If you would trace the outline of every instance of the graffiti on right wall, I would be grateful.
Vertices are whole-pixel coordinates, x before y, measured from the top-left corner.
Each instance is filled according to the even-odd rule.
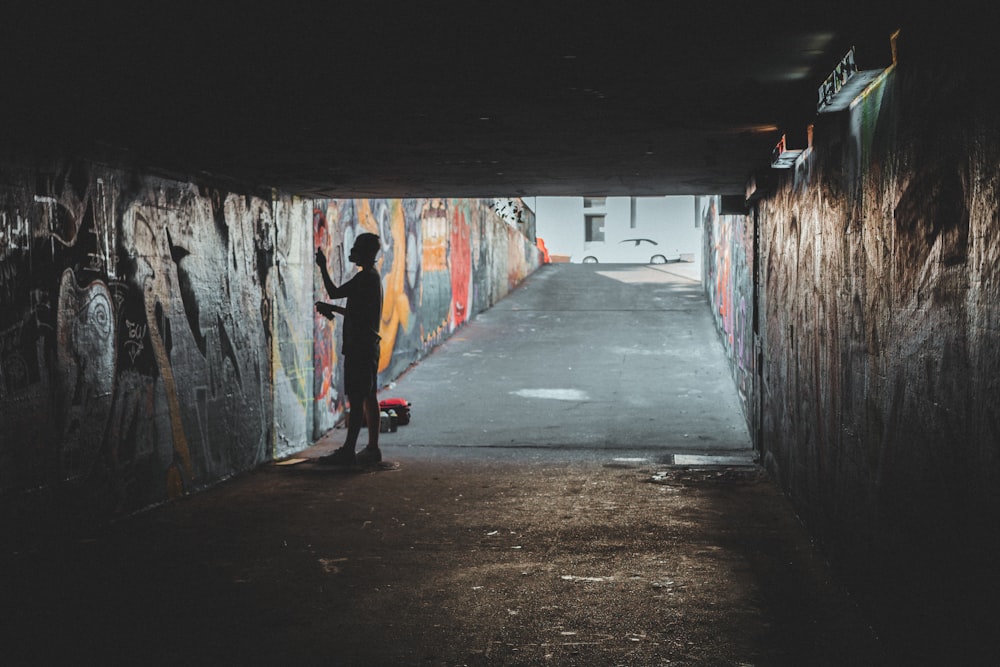
[[[752,296],[753,252],[752,226],[746,215],[720,215],[719,196],[697,198],[698,214],[704,232],[705,278],[705,289],[727,354],[731,361],[735,380],[745,416],[752,423],[753,414],[755,357],[754,353]]]

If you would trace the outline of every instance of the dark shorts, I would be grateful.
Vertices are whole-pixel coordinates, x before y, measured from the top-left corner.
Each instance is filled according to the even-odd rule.
[[[344,380],[345,392],[348,397],[364,397],[376,392],[378,365],[378,356],[360,355],[348,355],[344,356]]]

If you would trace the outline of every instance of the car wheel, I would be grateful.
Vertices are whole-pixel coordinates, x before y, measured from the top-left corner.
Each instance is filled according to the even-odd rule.
[[[667,263],[665,256],[661,255],[654,255],[650,260],[650,264],[663,264]]]
[[[598,259],[592,256],[587,256],[582,259],[582,263],[598,263]]]

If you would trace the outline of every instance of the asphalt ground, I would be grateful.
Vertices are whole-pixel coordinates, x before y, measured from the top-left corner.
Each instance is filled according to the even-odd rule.
[[[516,460],[586,459],[598,462],[627,457],[667,462],[676,454],[752,457],[752,447],[730,370],[700,283],[697,264],[675,263],[655,266],[558,264],[543,266],[513,293],[470,322],[381,393],[381,397],[401,397],[411,402],[412,422],[380,437],[385,452],[398,456],[510,458]],[[319,447],[343,438],[336,430]]]
[[[367,665],[903,665],[834,576],[781,493],[752,461],[752,453],[727,365],[697,280],[663,267],[562,266],[544,267],[508,298],[480,316],[382,393],[412,400],[413,421],[382,437],[383,466],[343,469],[292,460],[271,464],[188,497],[103,527],[64,527],[45,538],[5,549],[3,565],[4,664]],[[337,428],[299,456],[311,460],[340,444],[345,431]]]

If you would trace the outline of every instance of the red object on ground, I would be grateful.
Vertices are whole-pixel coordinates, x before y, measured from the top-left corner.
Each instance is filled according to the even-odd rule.
[[[410,420],[410,402],[402,398],[387,398],[379,401],[379,407],[381,411],[395,410],[397,418],[397,424],[402,425],[408,424]]]

